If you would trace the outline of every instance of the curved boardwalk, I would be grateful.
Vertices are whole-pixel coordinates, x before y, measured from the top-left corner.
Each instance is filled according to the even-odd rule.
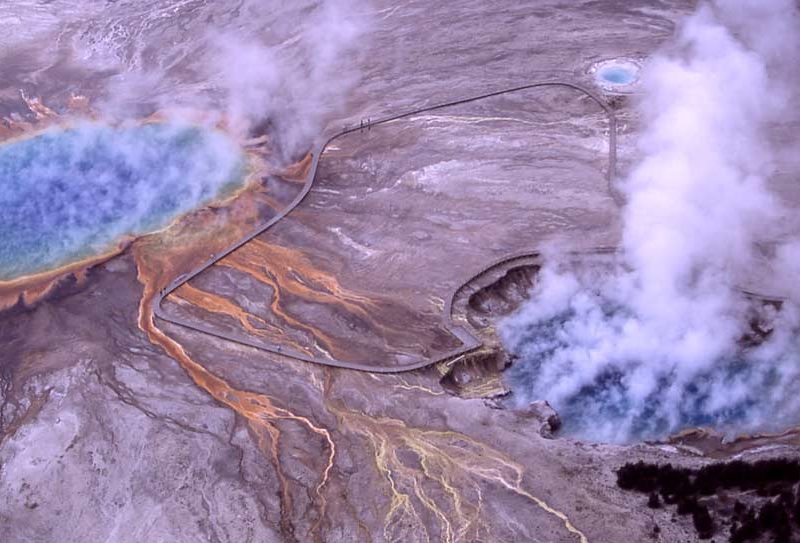
[[[390,367],[356,363],[311,356],[293,350],[243,337],[236,337],[201,324],[167,314],[160,306],[164,298],[184,284],[269,229],[303,203],[315,183],[320,159],[327,147],[338,139],[363,129],[437,110],[478,101],[497,96],[514,93],[536,88],[555,87],[564,87],[586,95],[602,108],[609,121],[609,150],[607,176],[608,190],[618,205],[622,203],[622,197],[613,185],[616,169],[616,118],[612,109],[601,97],[581,86],[567,81],[552,80],[538,82],[408,111],[343,130],[331,136],[315,147],[312,155],[313,159],[308,175],[302,189],[295,199],[282,211],[224,250],[213,255],[194,270],[177,277],[152,300],[153,314],[160,319],[179,326],[264,351],[307,362],[348,369],[378,373],[399,373],[418,369],[451,359],[480,347],[482,343],[469,329],[452,322],[452,305],[457,294],[472,281],[498,266],[511,264],[515,261],[538,256],[538,250],[513,254],[492,262],[463,280],[447,297],[442,317],[442,326],[462,343],[460,347],[430,358],[421,358],[403,365]]]

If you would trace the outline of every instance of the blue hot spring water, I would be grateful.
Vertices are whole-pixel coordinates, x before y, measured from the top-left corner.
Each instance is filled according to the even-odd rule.
[[[656,336],[641,332],[649,325],[619,299],[607,296],[607,292],[592,291],[599,281],[562,304],[538,307],[531,304],[503,322],[500,329],[506,347],[517,359],[503,377],[513,392],[509,405],[521,407],[534,400],[547,399],[561,416],[565,435],[596,441],[624,443],[643,439],[659,439],[688,427],[712,427],[733,435],[745,432],[778,431],[798,423],[800,407],[796,392],[800,376],[800,341],[793,309],[782,315],[756,302],[745,318],[742,340],[709,358],[702,350],[687,355],[688,351],[672,351],[666,338],[661,345]],[[698,346],[707,340],[696,336]]]
[[[624,66],[611,65],[600,69],[598,75],[603,82],[612,84],[613,85],[631,85],[636,79],[636,74],[631,68]]]
[[[72,261],[103,253],[111,248],[124,236],[145,234],[165,227],[178,216],[224,195],[242,183],[245,176],[245,159],[236,143],[219,131],[178,123],[149,124],[118,127],[86,122],[68,129],[52,129],[32,137],[0,145],[0,281],[48,270]]]

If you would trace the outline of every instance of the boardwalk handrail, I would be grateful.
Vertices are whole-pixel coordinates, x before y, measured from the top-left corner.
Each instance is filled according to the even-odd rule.
[[[482,346],[480,339],[468,329],[452,322],[452,308],[456,295],[467,285],[493,268],[521,259],[538,258],[539,252],[533,251],[506,256],[483,267],[460,283],[450,294],[446,301],[442,317],[442,324],[448,331],[462,342],[461,346],[430,358],[422,358],[406,364],[393,366],[378,366],[312,356],[284,347],[230,334],[215,330],[205,325],[167,314],[160,305],[164,298],[223,258],[227,256],[266,231],[288,215],[303,202],[311,190],[317,178],[319,162],[322,155],[331,143],[340,138],[359,131],[428,112],[531,89],[549,87],[562,87],[575,90],[587,96],[601,107],[609,121],[609,136],[607,182],[609,192],[618,206],[623,203],[622,196],[614,185],[617,159],[617,135],[616,118],[613,110],[607,102],[591,91],[575,83],[559,80],[548,80],[504,89],[466,98],[414,109],[382,118],[339,131],[316,145],[312,154],[312,163],[302,189],[291,203],[275,216],[260,224],[249,233],[223,250],[214,254],[196,268],[179,276],[172,281],[152,299],[153,314],[158,318],[176,325],[239,344],[302,361],[336,367],[376,373],[399,373],[423,368],[459,356]]]

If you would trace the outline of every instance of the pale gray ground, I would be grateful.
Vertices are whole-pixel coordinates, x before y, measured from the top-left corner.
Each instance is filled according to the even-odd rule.
[[[669,511],[646,509],[643,498],[616,489],[613,469],[638,458],[696,464],[707,460],[664,446],[621,447],[542,439],[529,417],[444,393],[435,369],[399,376],[376,376],[299,364],[174,327],[164,327],[196,360],[235,389],[258,392],[305,421],[259,414],[276,433],[258,428],[196,387],[174,360],[150,344],[135,324],[141,290],[131,256],[123,256],[93,271],[87,288],[0,319],[0,416],[0,542],[312,541],[578,541],[578,537],[533,497],[562,513],[591,542],[649,541],[654,522],[661,527],[660,541],[690,541],[695,534],[684,517],[673,523]],[[347,205],[333,206],[315,224],[313,206],[286,227],[323,235],[316,243],[341,261],[341,275],[356,283],[358,270],[370,271],[368,258],[360,267],[346,268],[363,248],[395,252],[402,273],[388,275],[411,306],[457,281],[442,264],[449,259],[460,272],[487,258],[542,239],[556,230],[574,234],[571,242],[594,244],[615,238],[617,212],[602,188],[604,134],[598,112],[575,103],[574,96],[551,92],[540,99],[567,107],[571,115],[530,114],[524,97],[405,122],[331,153],[330,171],[358,178],[360,188],[376,173],[376,187],[403,184],[392,200],[342,187]],[[689,2],[582,1],[431,3],[423,0],[400,3],[375,1],[370,8],[372,28],[351,54],[358,80],[341,112],[323,123],[332,129],[359,119],[553,76],[586,82],[585,70],[596,60],[617,56],[646,56],[671,36],[676,21],[692,10]],[[3,78],[0,100],[4,113],[20,112],[19,88],[59,108],[73,91],[128,105],[190,97],[210,87],[201,62],[199,38],[207,26],[226,25],[242,36],[264,33],[271,44],[288,40],[309,11],[304,3],[288,8],[277,2],[197,2],[7,2],[0,5],[0,20],[8,30],[0,40]],[[124,85],[109,74],[117,68],[109,59],[122,59],[129,68],[156,70],[151,86]],[[359,231],[350,244],[343,236],[352,212],[370,212],[387,230]],[[470,228],[485,234],[485,243],[474,248],[446,230],[462,228],[467,209],[481,215]],[[439,222],[427,238],[409,242],[401,220],[390,213],[399,206],[410,223]],[[629,161],[636,120],[624,102],[620,113],[623,161]],[[317,495],[331,446],[313,428],[328,430],[337,450],[321,496]],[[480,120],[499,114],[538,123],[529,140],[519,121]],[[557,143],[546,167],[539,163],[548,136]],[[521,181],[532,186],[522,199],[509,195]],[[416,261],[425,280],[416,285],[408,271]],[[797,454],[792,446],[780,445],[763,454]],[[375,273],[364,275],[363,285],[379,289]],[[89,69],[105,58],[109,72]],[[585,127],[578,147],[566,144]],[[461,178],[473,180],[466,190],[458,185]],[[480,160],[463,151],[479,148]],[[314,205],[327,207],[323,192]],[[431,211],[427,196],[441,202]],[[560,151],[573,148],[569,161]],[[520,156],[507,146],[518,143]]]

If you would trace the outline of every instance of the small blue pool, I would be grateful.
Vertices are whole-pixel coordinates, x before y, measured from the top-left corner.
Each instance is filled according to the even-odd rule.
[[[598,85],[608,90],[612,90],[624,92],[629,90],[637,84],[639,80],[639,75],[640,67],[635,61],[617,59],[619,60],[609,60],[598,63],[593,69],[595,79]]]
[[[163,228],[179,215],[210,202],[241,185],[245,176],[245,159],[238,145],[224,133],[187,124],[167,123],[114,127],[99,123],[87,122],[68,129],[49,130],[33,137],[0,145],[0,281],[48,270],[72,261],[107,252],[125,235],[140,235]]]
[[[636,76],[635,72],[627,67],[619,66],[609,66],[602,69],[598,72],[599,77],[603,79],[605,82],[618,85],[628,85],[632,83],[636,80]]]

